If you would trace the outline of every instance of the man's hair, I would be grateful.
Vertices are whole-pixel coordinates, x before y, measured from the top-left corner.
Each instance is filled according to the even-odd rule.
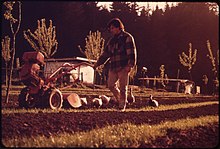
[[[122,30],[124,30],[124,26],[122,22],[119,18],[114,18],[109,21],[107,26],[108,28],[109,29],[112,24],[113,26]]]

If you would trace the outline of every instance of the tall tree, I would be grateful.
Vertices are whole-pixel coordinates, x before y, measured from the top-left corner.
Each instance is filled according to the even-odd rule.
[[[18,32],[20,28],[21,20],[21,2],[19,1],[7,1],[3,3],[6,7],[7,9],[4,14],[5,19],[9,21],[10,23],[10,27],[12,34],[13,38],[12,39],[12,52],[10,68],[9,71],[10,69],[8,84],[6,94],[6,103],[8,103],[8,99],[9,99],[11,83],[13,71],[14,62],[16,49],[16,37]],[[14,18],[12,14],[13,7],[16,3],[18,6],[18,19]],[[14,25],[17,24],[15,25],[18,25],[14,28],[13,24]]]
[[[166,49],[167,49],[166,38],[166,34],[164,26],[165,22],[164,21],[163,10],[156,6],[156,9],[153,11],[151,16],[150,17],[150,27],[151,29],[149,33],[150,38],[149,39],[151,42],[151,46],[150,44],[151,49],[155,49],[148,53],[153,55],[150,55],[156,58],[152,61],[157,65],[158,68],[161,64],[160,63],[167,65],[165,60],[167,55],[165,48]],[[157,54],[162,50],[163,48],[163,54]],[[162,59],[161,60],[159,63],[158,59]]]
[[[101,34],[102,33],[97,30],[96,32],[91,32],[91,30],[85,39],[86,43],[85,50],[84,50],[79,46],[78,46],[81,52],[85,55],[87,59],[91,62],[91,60],[98,60],[98,59],[103,52],[104,48],[104,44],[105,42],[104,38],[102,38]],[[105,64],[104,64],[100,66],[99,66],[97,70],[95,72],[94,79],[95,81],[97,76],[96,73],[97,71],[99,75],[100,76],[103,70]]]
[[[127,18],[128,17],[127,15],[129,12],[129,4],[126,2],[112,2],[112,4],[110,6],[110,12],[112,13],[113,17],[118,17],[122,19],[123,21],[123,18]]]
[[[98,30],[95,32],[91,32],[91,30],[85,39],[86,43],[85,50],[81,50],[83,49],[79,46],[80,51],[84,54],[89,61],[92,60],[98,60],[98,59],[103,52],[105,40],[101,37],[101,32],[99,32]]]
[[[179,55],[179,60],[182,65],[188,68],[189,78],[191,81],[192,79],[192,77],[191,72],[192,68],[196,61],[197,50],[196,48],[193,54],[192,53],[192,43],[189,43],[189,55],[187,55],[183,52],[182,51],[182,55],[183,56]]]
[[[6,88],[8,85],[8,62],[10,61],[11,57],[10,53],[11,51],[10,44],[10,40],[11,40],[9,36],[5,36],[4,40],[3,38],[1,43],[2,45],[2,56],[5,62],[5,74]]]
[[[87,2],[84,4],[86,4],[84,8],[86,17],[87,17],[86,21],[89,28],[88,29],[92,30],[96,30],[99,23],[99,20],[97,18],[99,15],[99,8],[101,8],[97,6],[97,3],[99,2]]]
[[[139,9],[139,7],[137,3],[138,2],[130,2],[129,4],[128,2],[130,14],[136,17],[137,17]]]
[[[141,7],[140,6],[139,12],[140,10],[140,17],[149,17],[150,15],[151,7],[150,9],[149,2],[145,8],[145,6]]]
[[[218,58],[218,53],[216,53],[217,56],[216,57],[214,56],[212,51],[213,51],[211,47],[211,44],[209,40],[207,40],[207,48],[209,52],[209,54],[207,54],[207,57],[210,59],[212,66],[213,77],[215,78],[216,76],[218,79],[218,75],[217,66],[219,65]]]
[[[51,57],[55,54],[57,50],[58,44],[56,37],[56,33],[55,26],[52,25],[52,20],[50,20],[50,23],[48,29],[46,25],[46,21],[45,19],[41,19],[41,22],[40,20],[36,21],[38,22],[38,28],[32,33],[29,28],[27,31],[24,31],[24,37],[35,51],[39,51],[39,52],[43,53],[43,54],[46,58],[50,58]]]

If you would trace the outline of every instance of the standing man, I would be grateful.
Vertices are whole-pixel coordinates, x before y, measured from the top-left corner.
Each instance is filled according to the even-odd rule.
[[[124,26],[120,19],[118,18],[112,18],[114,19],[110,20],[107,26],[109,30],[112,35],[112,37],[108,42],[104,50],[104,51],[97,61],[97,63],[95,63],[94,68],[95,70],[99,65],[103,64],[109,57],[109,63],[108,82],[108,87],[115,97],[119,106],[119,110],[124,111],[125,111],[127,98],[127,93],[129,82],[129,73],[130,71],[136,64],[137,55],[136,48],[133,36],[124,30]]]

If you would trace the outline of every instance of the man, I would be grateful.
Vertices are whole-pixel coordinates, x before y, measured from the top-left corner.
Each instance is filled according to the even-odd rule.
[[[136,64],[137,55],[136,48],[133,36],[124,30],[124,26],[120,19],[118,18],[113,18],[108,24],[107,26],[109,30],[112,35],[112,37],[108,42],[104,50],[104,51],[97,61],[97,63],[95,63],[94,68],[95,69],[100,65],[104,63],[109,57],[109,62],[108,83],[108,87],[115,97],[117,101],[119,104],[119,110],[124,111],[125,111],[127,98],[127,93],[129,81],[129,73],[130,71]]]

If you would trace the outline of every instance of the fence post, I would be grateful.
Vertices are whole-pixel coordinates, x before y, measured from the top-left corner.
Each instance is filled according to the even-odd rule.
[[[83,83],[83,72],[81,72],[81,83]]]

